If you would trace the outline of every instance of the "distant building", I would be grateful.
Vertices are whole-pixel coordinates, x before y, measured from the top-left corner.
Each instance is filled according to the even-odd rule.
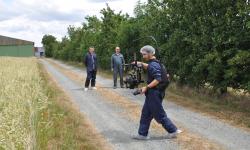
[[[45,49],[42,47],[35,47],[34,51],[34,55],[37,57],[44,57],[45,55]]]
[[[27,57],[34,56],[34,42],[19,39],[3,36],[0,35],[0,56],[6,56],[23,57]]]

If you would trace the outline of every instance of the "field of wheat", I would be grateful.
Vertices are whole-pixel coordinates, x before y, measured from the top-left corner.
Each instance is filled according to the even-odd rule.
[[[44,92],[41,85],[42,80],[39,73],[39,69],[37,59],[33,58],[20,58],[0,57],[0,149],[34,149],[36,146],[36,136],[37,116],[38,112],[42,109],[46,109],[48,101],[48,98]]]

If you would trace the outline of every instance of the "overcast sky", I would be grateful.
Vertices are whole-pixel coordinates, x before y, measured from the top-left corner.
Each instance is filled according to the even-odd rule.
[[[99,13],[102,8],[106,7],[107,2],[111,8],[117,12],[121,11],[130,15],[133,15],[133,10],[136,4],[137,0],[78,0],[0,0],[0,35],[11,36],[9,37],[19,38],[27,40],[34,41],[36,46],[41,46],[41,39],[44,34],[51,34],[55,36],[59,39],[64,36],[67,32],[67,27],[70,25],[80,26],[84,19],[88,15],[95,15],[100,17],[100,13]],[[140,1],[144,2],[147,0],[142,0]]]

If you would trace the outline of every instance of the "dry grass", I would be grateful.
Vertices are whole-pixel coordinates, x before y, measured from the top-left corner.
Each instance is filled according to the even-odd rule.
[[[39,69],[37,65],[36,59],[32,58],[19,58],[1,57],[0,60],[0,125],[0,148],[7,149],[34,149],[37,145],[36,137],[37,121],[39,113],[48,107],[48,98],[43,89],[41,85],[43,81],[39,73]]]
[[[134,121],[138,121],[140,117],[141,111],[141,106],[138,104],[134,102],[129,101],[128,99],[111,90],[103,88],[100,88],[103,86],[97,84],[98,88],[98,92],[105,98],[103,99],[112,104],[117,105],[122,108],[125,112],[122,115],[127,118]],[[182,134],[178,137],[177,141],[182,147],[182,149],[189,150],[219,150],[223,149],[222,147],[215,143],[190,132],[186,130],[181,125],[181,128],[185,130],[183,134]],[[76,82],[81,83],[83,82],[84,78],[83,76],[78,74],[71,71],[66,70],[65,68],[60,65],[59,65],[51,60],[49,60],[52,65],[53,65],[63,73],[70,78]],[[157,132],[161,133],[165,133],[165,130],[158,124],[154,121],[152,123],[152,128]]]
[[[110,149],[103,139],[101,135],[97,133],[90,122],[83,116],[79,112],[71,102],[67,95],[62,91],[38,63],[37,59],[33,58],[19,58],[1,57],[0,60],[0,149],[14,150],[17,149],[23,150],[36,149],[82,149],[86,150],[105,149]]]
[[[168,94],[167,99],[173,101],[178,104],[189,108],[195,111],[208,115],[215,117],[220,120],[231,124],[235,126],[240,127],[246,130],[250,130],[250,99],[249,97],[240,95],[241,96],[231,95],[229,94],[222,97],[218,97],[209,95],[209,93],[204,92],[200,92],[194,91],[194,90],[187,87],[176,87],[173,83],[170,88],[167,90],[169,90]]]

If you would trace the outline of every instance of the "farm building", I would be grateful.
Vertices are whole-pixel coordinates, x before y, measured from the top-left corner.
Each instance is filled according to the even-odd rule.
[[[37,57],[44,57],[45,53],[45,49],[42,47],[36,47],[34,48],[35,52],[34,55]]]
[[[19,39],[3,36],[0,35],[0,56],[10,56],[21,57],[25,57],[34,56],[34,42]]]

